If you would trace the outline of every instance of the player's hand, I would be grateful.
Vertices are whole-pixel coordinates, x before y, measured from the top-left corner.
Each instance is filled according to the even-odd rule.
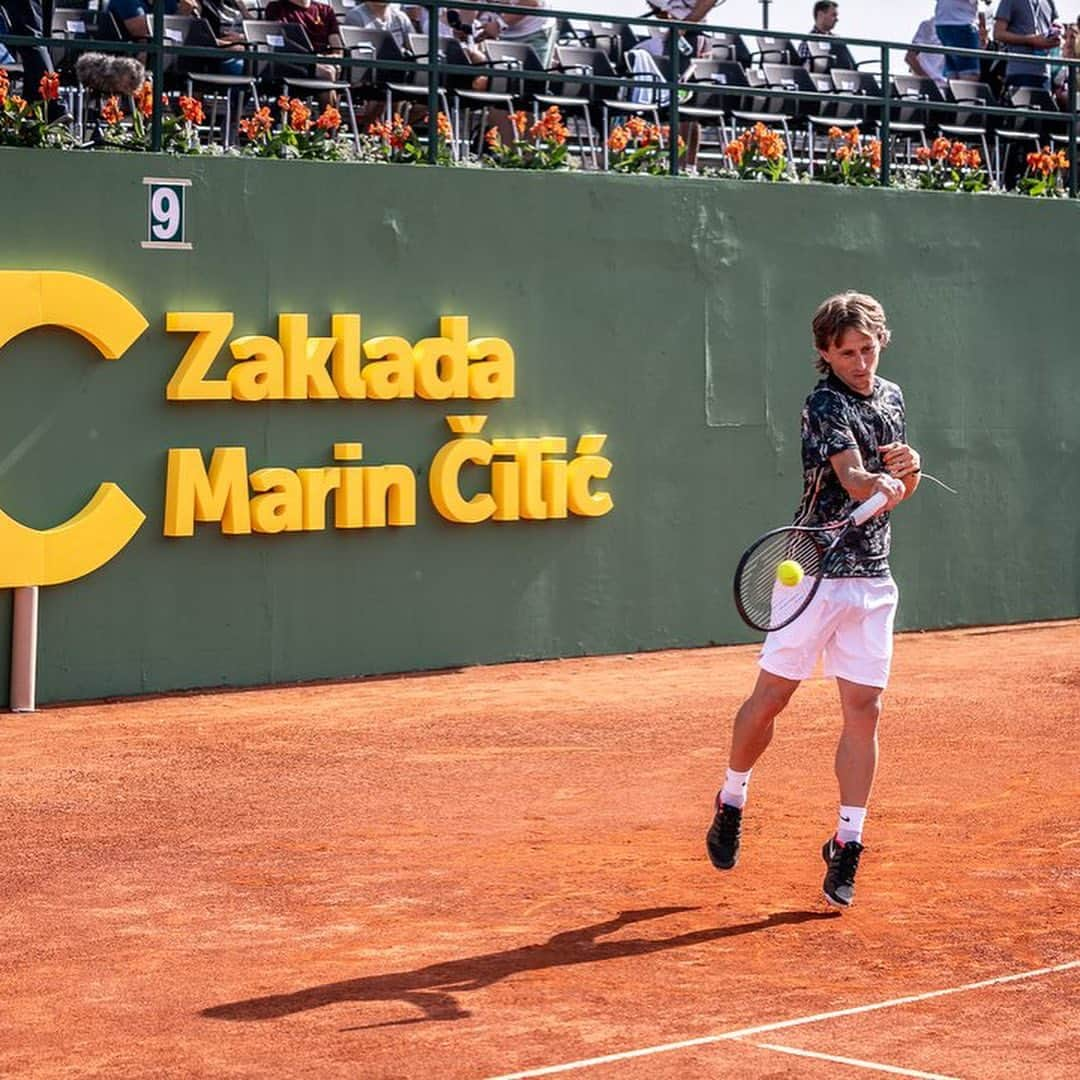
[[[896,442],[878,448],[886,472],[891,476],[898,479],[919,472],[921,468],[921,459],[919,453],[905,443]]]
[[[884,509],[886,511],[892,510],[906,497],[906,489],[902,481],[886,473],[881,473],[876,476],[871,494],[881,493],[885,495],[888,501]]]

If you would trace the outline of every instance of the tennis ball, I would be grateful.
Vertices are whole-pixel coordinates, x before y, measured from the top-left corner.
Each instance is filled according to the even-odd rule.
[[[779,582],[784,585],[790,587],[798,585],[804,577],[804,571],[800,564],[794,560],[784,560],[777,565],[776,576]]]

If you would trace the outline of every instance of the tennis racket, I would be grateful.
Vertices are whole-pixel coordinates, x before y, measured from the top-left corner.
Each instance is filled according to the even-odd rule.
[[[822,526],[787,526],[770,531],[753,543],[741,557],[734,576],[734,600],[740,616],[753,629],[768,632],[787,626],[806,610],[816,594],[829,559],[850,532],[878,513],[887,503],[887,497],[879,491],[857,506],[844,519]],[[798,563],[798,568],[787,566],[782,568],[800,580],[787,585],[778,577],[783,563]]]

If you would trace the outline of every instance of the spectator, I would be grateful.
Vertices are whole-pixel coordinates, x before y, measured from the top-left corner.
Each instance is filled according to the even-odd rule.
[[[705,20],[718,0],[647,0],[648,5],[659,20],[670,20],[699,23]],[[705,41],[699,31],[692,31],[684,35],[691,48],[691,54],[696,55],[700,47],[704,47]]]
[[[1080,28],[1075,24],[1070,24],[1065,27],[1065,34],[1061,51],[1061,56],[1067,59],[1080,60]],[[1054,93],[1059,107],[1064,111],[1071,111],[1071,107],[1068,102],[1068,66],[1062,65],[1056,73],[1054,81]],[[1080,67],[1076,67],[1076,85],[1080,89]]]
[[[115,18],[131,41],[148,42],[152,36],[148,17],[152,12],[153,0],[109,0],[107,9]],[[200,0],[165,0],[164,6],[165,14],[206,18],[215,36],[215,44],[223,48],[230,47],[242,51],[243,35],[234,31],[216,29],[212,20],[202,9]],[[238,75],[243,73],[244,67],[243,59],[238,57],[221,61],[217,66],[222,73]],[[248,16],[241,0],[236,1],[244,11],[244,17]],[[140,54],[140,59],[145,61],[145,54]],[[208,44],[200,40],[199,44]]]
[[[152,0],[110,0],[107,6],[107,11],[112,14],[132,41],[148,41],[152,35],[147,16],[152,13],[153,5]],[[166,15],[176,15],[200,17],[202,13],[197,0],[165,0],[164,10]]]
[[[54,70],[47,48],[39,46],[20,46],[16,48],[23,65],[23,96],[28,100],[34,101],[40,99],[39,84],[43,75]],[[8,0],[6,7],[10,16],[12,34],[40,38],[44,36],[43,29],[44,25],[41,0]],[[59,112],[55,103],[49,103],[50,117]]]
[[[406,52],[410,51],[409,35],[416,32],[412,22],[403,9],[397,3],[384,3],[362,2],[350,10],[345,18],[345,25],[389,31],[398,45]]]
[[[937,0],[935,12],[935,26],[941,45],[967,49],[980,49],[977,14],[978,0]],[[978,58],[946,53],[944,73],[946,79],[955,78],[977,80],[980,68]]]
[[[814,25],[810,28],[809,34],[831,36],[838,21],[838,3],[831,0],[819,0],[814,4],[813,13]],[[810,61],[812,56],[808,42],[801,42],[798,51],[800,59],[804,61]]]
[[[530,11],[525,11],[520,14],[500,13],[487,13],[481,16],[481,37],[497,38],[504,41],[531,45],[545,67],[549,63],[554,42],[555,32],[555,20],[534,14]],[[529,9],[539,9],[546,7],[546,0],[511,0],[518,6]]]
[[[1061,43],[1060,29],[1056,24],[1058,16],[1053,0],[1000,0],[995,16],[994,29],[994,40],[1007,51],[1026,54],[1036,57],[1045,57]],[[1007,87],[1030,87],[1049,90],[1049,82],[1047,64],[1032,60],[1009,60],[1006,68],[1005,81]]]
[[[905,61],[910,71],[918,77],[931,79],[941,88],[948,83],[944,73],[945,65],[945,53],[920,52],[915,46],[942,44],[936,32],[935,20],[931,16],[920,23],[912,40],[912,48],[905,54]]]
[[[306,33],[316,54],[327,56],[337,56],[343,54],[343,44],[335,11],[331,5],[320,0],[271,0],[265,10],[264,16],[266,20],[300,25]],[[315,64],[314,78],[334,82],[339,74],[335,65],[324,63]],[[335,96],[330,94],[323,103],[334,103]]]

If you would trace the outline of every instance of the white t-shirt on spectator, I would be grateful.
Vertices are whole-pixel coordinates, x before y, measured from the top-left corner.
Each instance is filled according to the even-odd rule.
[[[919,63],[927,73],[940,87],[947,82],[944,74],[945,58],[944,54],[918,52]],[[920,23],[912,40],[912,45],[942,45],[936,33],[935,19],[930,18]]]
[[[977,26],[977,12],[978,0],[937,0],[935,10],[934,21],[939,24],[949,25],[972,26]]]

